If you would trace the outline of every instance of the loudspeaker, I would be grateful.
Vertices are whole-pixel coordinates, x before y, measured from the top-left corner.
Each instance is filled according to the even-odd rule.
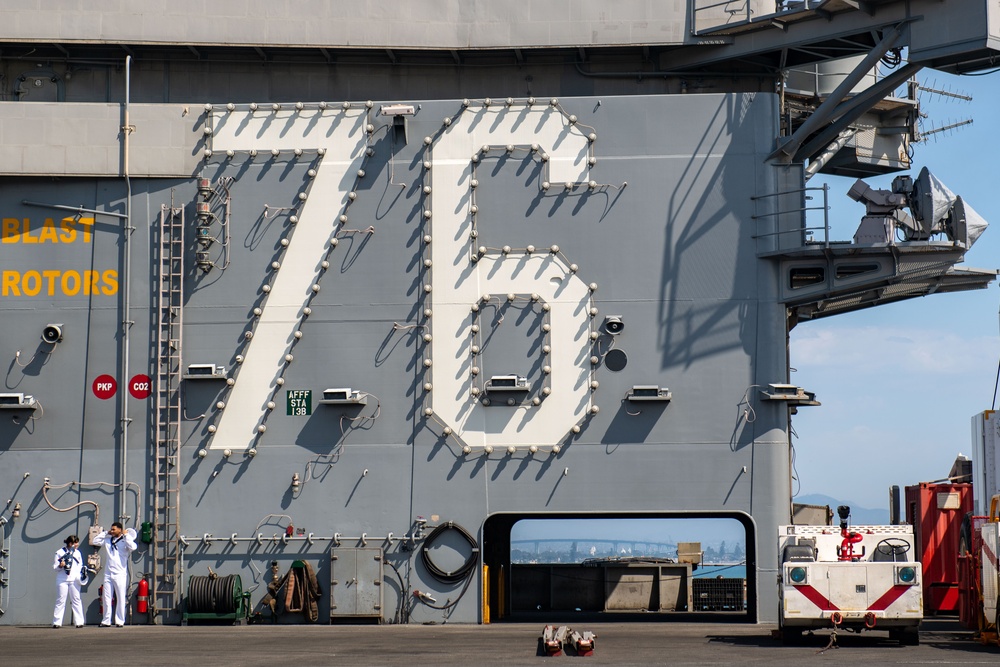
[[[621,317],[622,316],[606,316],[603,327],[606,332],[611,335],[619,335],[624,331],[625,325]]]
[[[50,344],[55,344],[62,341],[63,337],[62,328],[63,324],[54,324],[50,323],[44,327],[41,336],[43,341]]]

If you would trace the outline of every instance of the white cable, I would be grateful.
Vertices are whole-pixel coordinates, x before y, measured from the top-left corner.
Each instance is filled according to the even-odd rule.
[[[253,533],[257,533],[262,525],[265,525],[268,519],[273,518],[287,518],[289,523],[293,522],[292,521],[291,516],[284,514],[268,514],[262,518],[255,528]]]

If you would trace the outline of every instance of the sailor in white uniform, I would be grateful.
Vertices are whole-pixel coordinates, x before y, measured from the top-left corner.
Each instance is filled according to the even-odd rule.
[[[117,604],[114,610],[114,624],[118,627],[124,627],[127,600],[128,570],[129,556],[136,548],[135,538],[136,534],[132,528],[124,531],[121,523],[115,522],[108,531],[101,531],[93,541],[94,546],[104,546],[107,554],[102,600],[103,612],[102,627],[111,626],[113,593],[117,595]]]
[[[65,611],[67,596],[70,600],[72,610],[73,620],[76,627],[83,627],[85,620],[81,597],[81,574],[84,566],[83,557],[79,549],[79,538],[75,535],[69,535],[65,541],[66,546],[55,553],[53,568],[56,572],[57,584],[57,596],[53,614],[53,627],[58,628],[62,626]]]

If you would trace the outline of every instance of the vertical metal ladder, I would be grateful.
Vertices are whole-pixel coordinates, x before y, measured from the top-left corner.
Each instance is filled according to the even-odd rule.
[[[156,447],[151,463],[153,470],[154,573],[150,591],[150,617],[153,622],[162,622],[162,615],[178,612],[181,595],[179,535],[179,495],[180,474],[179,467],[182,361],[181,356],[184,256],[184,209],[165,205],[161,207],[160,223],[156,349]]]

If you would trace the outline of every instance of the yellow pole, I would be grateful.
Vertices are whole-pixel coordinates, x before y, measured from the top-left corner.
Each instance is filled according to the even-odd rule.
[[[483,565],[483,571],[482,580],[483,584],[482,607],[482,620],[483,624],[490,624],[489,591],[489,565]]]

